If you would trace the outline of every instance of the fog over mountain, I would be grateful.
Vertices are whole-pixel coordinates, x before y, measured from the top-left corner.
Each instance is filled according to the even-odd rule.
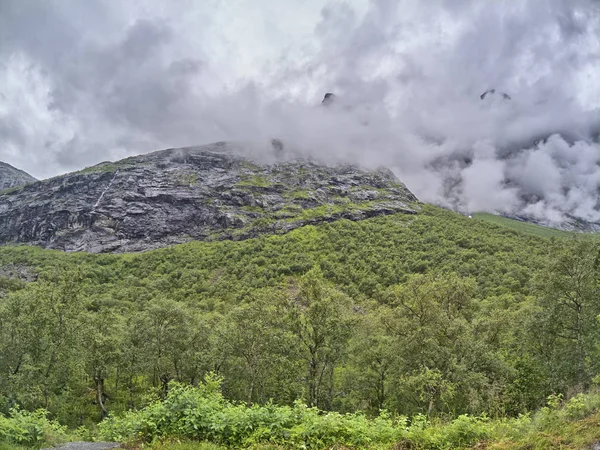
[[[287,154],[391,168],[420,199],[467,211],[483,210],[526,215],[557,223],[567,215],[589,221],[599,221],[600,149],[596,138],[600,129],[600,78],[597,70],[600,54],[600,8],[595,0],[453,1],[388,0],[283,2],[276,0],[189,1],[31,0],[0,0],[0,160],[43,178],[108,160],[159,149],[227,140],[252,142],[248,152],[275,137],[283,140]],[[334,92],[337,100],[327,108],[319,106],[325,92]],[[481,98],[491,88],[497,92]]]

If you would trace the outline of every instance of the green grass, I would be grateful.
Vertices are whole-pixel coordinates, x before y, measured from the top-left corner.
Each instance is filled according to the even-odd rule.
[[[118,170],[128,168],[132,166],[132,164],[126,160],[115,162],[103,162],[93,166],[87,167],[75,173],[83,174],[94,173],[100,173],[104,172],[113,173]]]
[[[236,185],[241,187],[245,186],[256,187],[261,187],[265,188],[273,186],[272,184],[266,177],[259,175],[255,175],[249,178],[240,180]]]
[[[24,450],[28,449],[28,447],[15,444],[6,442],[0,442],[0,450]]]
[[[524,234],[542,237],[545,238],[570,238],[576,235],[582,235],[582,233],[561,230],[537,225],[508,218],[494,214],[481,212],[472,214],[474,219],[494,224],[502,227],[509,228]],[[597,236],[594,234],[588,234],[591,236]]]
[[[303,190],[296,190],[296,191],[285,193],[285,197],[292,199],[299,200],[307,199],[309,198],[309,194],[307,191]]]
[[[532,449],[540,450],[561,449],[593,449],[600,441],[600,397],[596,394],[580,394],[563,403],[561,397],[550,396],[549,406],[542,408],[532,415],[526,415],[511,419],[499,419],[492,422],[492,428],[491,439],[486,448],[498,450],[511,449],[527,450]]]
[[[151,446],[152,450],[224,450],[227,448],[213,443],[207,442],[183,441],[178,441],[176,440],[172,441],[168,441],[158,442]],[[0,450],[3,450],[0,446]]]
[[[20,191],[25,185],[20,185],[22,186],[16,186],[9,188],[5,188],[7,189],[0,190],[0,195],[2,195],[14,192]]]

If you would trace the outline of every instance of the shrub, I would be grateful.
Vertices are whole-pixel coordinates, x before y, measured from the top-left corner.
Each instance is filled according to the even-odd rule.
[[[236,448],[253,446],[259,444],[270,444],[302,449],[314,449],[330,447],[336,444],[359,448],[380,444],[390,444],[399,440],[405,435],[405,419],[394,421],[386,412],[374,419],[370,419],[361,414],[342,414],[334,412],[324,413],[297,401],[293,406],[257,405],[250,407],[225,400],[218,389],[219,380],[211,379],[197,387],[193,387],[171,382],[169,393],[165,400],[157,401],[138,411],[130,411],[119,417],[111,417],[99,424],[100,438],[132,443],[139,442],[150,442],[166,438],[187,439],[212,442]]]
[[[30,447],[40,447],[43,445],[51,445],[68,440],[68,435],[66,427],[60,425],[48,419],[46,410],[38,410],[34,412],[28,412],[17,409],[12,409],[9,416],[0,415],[0,441],[9,444],[15,444]]]

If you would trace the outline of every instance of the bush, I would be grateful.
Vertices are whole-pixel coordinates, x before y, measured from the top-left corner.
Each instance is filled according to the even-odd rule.
[[[139,442],[150,442],[167,438],[186,439],[211,442],[236,448],[253,446],[259,444],[272,444],[301,449],[317,449],[340,445],[361,448],[381,444],[390,444],[399,440],[405,435],[405,419],[395,421],[385,413],[374,419],[369,419],[361,414],[323,413],[315,408],[310,408],[298,401],[292,407],[269,404],[262,406],[255,405],[251,407],[226,401],[218,389],[218,380],[211,379],[197,387],[193,387],[171,382],[169,393],[165,400],[155,402],[138,411],[130,411],[119,417],[111,417],[99,424],[100,438],[132,443]]]
[[[443,428],[440,435],[441,448],[448,449],[465,447],[469,447],[480,441],[488,439],[492,433],[486,417],[480,418],[466,415],[462,415]]]
[[[462,415],[453,421],[447,424],[431,424],[424,415],[419,415],[414,417],[411,425],[408,430],[408,441],[412,444],[411,447],[426,449],[438,449],[443,450],[448,449],[467,448],[483,440],[489,439],[492,433],[491,427],[486,417],[474,417],[466,415]]]
[[[67,428],[52,421],[47,418],[47,411],[43,410],[38,410],[34,412],[28,412],[17,409],[12,409],[9,416],[0,415],[0,442],[7,444],[15,444],[30,447],[40,447],[43,445],[52,445],[57,443],[64,442],[68,440]]]

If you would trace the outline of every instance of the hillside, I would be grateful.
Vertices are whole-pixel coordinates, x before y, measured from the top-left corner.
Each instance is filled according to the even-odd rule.
[[[228,398],[264,402],[271,398],[283,404],[303,397],[321,407],[345,411],[386,409],[406,413],[453,410],[476,413],[504,408],[517,411],[542,404],[552,385],[547,357],[536,359],[534,337],[525,338],[534,307],[532,279],[543,269],[550,242],[425,205],[418,215],[397,214],[358,221],[344,220],[301,228],[280,236],[265,235],[242,241],[195,242],[139,254],[105,254],[67,253],[30,247],[0,247],[0,266],[3,274],[2,326],[0,370],[5,374],[19,370],[1,383],[0,396],[30,407],[46,406],[68,422],[76,420],[68,411],[78,405],[78,417],[97,418],[101,407],[86,392],[100,381],[109,399],[104,405],[108,411],[118,411],[139,403],[149,388],[163,386],[169,380],[198,380],[211,370],[224,376],[224,393]],[[305,284],[315,284],[332,303],[326,308],[331,342],[316,355],[318,366],[326,375],[312,393],[306,390],[305,353],[301,329],[295,328],[296,306],[312,302],[302,294]],[[434,290],[429,305],[431,328],[413,328],[413,317],[400,315],[396,304],[404,289]],[[425,365],[437,382],[451,385],[454,394],[447,398],[436,393],[429,401],[412,398],[412,390],[426,380]],[[442,322],[436,301],[444,301],[444,291],[463,306],[447,312],[450,316]],[[524,370],[536,370],[537,378],[516,384]],[[384,375],[384,395],[378,393],[380,368]],[[59,326],[55,304],[65,309]],[[366,364],[374,364],[372,374],[358,369]],[[257,342],[250,357],[243,352],[253,342]],[[494,392],[505,392],[498,401],[488,397]],[[382,358],[385,364],[378,369],[372,358]],[[62,396],[63,386],[69,386],[69,398]],[[420,341],[432,347],[415,349]],[[411,343],[421,333],[432,334]]]
[[[25,172],[14,167],[4,162],[0,162],[0,192],[9,189],[25,185],[25,184],[35,182],[36,180],[35,178]]]
[[[572,396],[593,389],[600,374],[597,352],[600,332],[596,318],[600,313],[598,241],[483,214],[472,218],[418,202],[402,184],[387,172],[365,172],[349,167],[327,168],[300,161],[258,165],[230,153],[205,148],[163,152],[95,167],[44,182],[37,182],[2,195],[11,216],[19,212],[18,202],[36,198],[22,208],[29,213],[53,210],[58,218],[79,210],[84,217],[91,203],[103,217],[133,209],[128,192],[147,181],[152,185],[137,195],[141,236],[87,248],[103,235],[96,225],[87,228],[72,224],[44,243],[49,247],[78,242],[86,249],[105,253],[68,252],[31,245],[0,245],[0,441],[29,442],[30,434],[13,437],[16,422],[64,439],[77,428],[87,438],[133,442],[178,439],[203,439],[227,447],[276,444],[284,448],[325,448],[343,444],[350,448],[389,448],[392,444],[414,448],[459,448],[487,441],[491,448],[575,442],[576,430],[599,411],[597,398]],[[191,242],[152,250],[151,236],[166,232],[151,220],[164,220],[171,225],[201,208],[189,195],[204,199],[201,210],[220,217],[237,210],[248,222],[238,228],[209,223],[180,223],[198,235],[177,235],[173,226],[157,246],[182,238]],[[561,431],[549,438],[547,402],[559,403],[571,397],[554,423]],[[192,165],[206,183],[188,177],[185,185],[172,180]],[[26,413],[40,408],[47,410],[54,422]],[[178,154],[188,158],[161,169],[160,164]],[[36,230],[48,219],[31,215]],[[36,244],[35,234],[26,234],[25,243]],[[522,417],[540,408],[533,421]],[[596,437],[588,432],[584,442],[591,445]],[[120,222],[134,230],[131,218]],[[149,251],[123,254],[129,248]],[[219,200],[207,208],[206,199]],[[279,215],[293,210],[292,218]]]
[[[480,220],[495,224],[499,226],[509,228],[522,233],[537,236],[550,238],[554,237],[559,238],[571,238],[576,236],[576,232],[539,225],[530,221],[521,220],[489,213],[475,213],[471,216],[476,220]],[[596,239],[600,236],[600,234],[595,233],[580,233],[580,237]]]
[[[344,219],[302,227],[282,235],[262,235],[240,241],[193,242],[137,254],[68,253],[29,246],[0,246],[0,412],[8,415],[15,404],[27,409],[46,408],[54,419],[74,428],[84,424],[92,428],[109,413],[115,416],[165,398],[177,385],[196,385],[205,378],[218,381],[225,402],[226,411],[216,413],[225,434],[210,431],[214,443],[237,442],[227,429],[229,421],[279,420],[274,406],[258,407],[271,401],[298,422],[289,433],[281,423],[284,448],[300,448],[302,441],[285,441],[296,432],[315,442],[309,448],[326,448],[324,442],[351,443],[354,437],[383,443],[395,437],[422,442],[471,442],[498,438],[498,448],[520,448],[506,445],[511,438],[525,448],[533,442],[576,442],[567,432],[548,439],[546,417],[532,423],[522,420],[485,425],[487,418],[457,419],[456,425],[439,428],[436,422],[464,415],[513,416],[542,407],[553,392],[571,396],[581,383],[591,386],[600,369],[595,359],[598,307],[594,285],[596,241],[540,237],[422,204],[418,214],[399,213],[357,221]],[[580,267],[582,276],[576,281],[587,290],[580,299],[584,314],[582,348],[578,352],[576,339],[564,334],[576,319],[560,301],[563,287],[568,285],[570,267]],[[429,417],[433,428],[405,428],[382,417],[371,425],[363,417],[291,413],[287,407],[301,408],[297,401],[341,414],[360,412],[374,418],[381,409],[409,417]],[[143,416],[128,415],[103,424],[103,438],[130,440],[129,431],[142,423],[144,438],[177,436],[174,432],[145,427]],[[564,430],[577,434],[567,421]],[[339,435],[341,422],[349,434]],[[255,442],[266,442],[254,433]],[[162,411],[158,404],[148,411]]]
[[[240,154],[233,144],[220,143],[205,146],[166,150],[97,165],[84,170],[31,184],[0,194],[0,243],[25,243],[68,251],[108,252],[141,251],[194,240],[245,239],[265,233],[284,233],[301,226],[345,218],[355,220],[399,212],[414,214],[416,199],[390,171],[366,172],[351,166],[326,167],[309,161],[279,161],[272,155],[270,164],[260,164]]]

